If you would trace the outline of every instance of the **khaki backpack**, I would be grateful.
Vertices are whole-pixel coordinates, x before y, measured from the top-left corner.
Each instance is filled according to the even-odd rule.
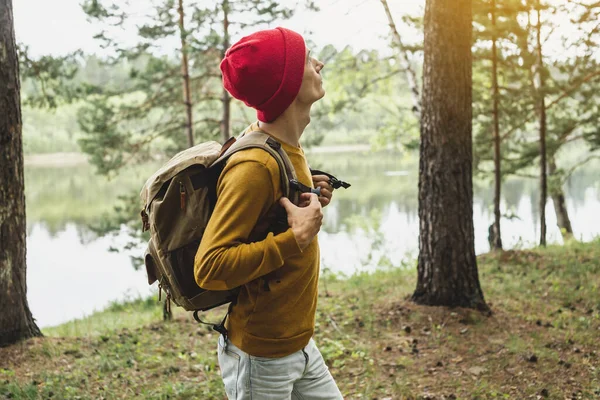
[[[320,188],[313,189],[299,182],[291,162],[279,142],[264,132],[254,131],[240,136],[238,140],[232,138],[223,145],[213,141],[200,144],[178,153],[147,180],[140,194],[143,205],[141,213],[144,231],[149,230],[151,235],[144,257],[149,285],[158,281],[160,302],[162,292],[166,292],[165,315],[170,316],[170,300],[188,311],[193,311],[195,319],[200,322],[198,312],[205,311],[227,303],[235,303],[239,289],[216,291],[202,289],[196,284],[194,272],[194,259],[216,202],[216,184],[228,158],[239,151],[252,148],[260,148],[273,155],[279,166],[283,194],[297,206],[301,192],[311,192],[320,194]],[[286,211],[275,204],[268,217],[272,223],[268,226],[256,228],[251,237],[258,240],[269,232],[279,233],[288,229]],[[334,188],[351,186],[325,172],[313,170],[313,174],[326,174]],[[224,322],[213,327],[217,330],[224,329]]]

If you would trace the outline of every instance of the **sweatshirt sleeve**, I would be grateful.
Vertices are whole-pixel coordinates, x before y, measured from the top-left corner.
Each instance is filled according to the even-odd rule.
[[[263,241],[249,243],[248,239],[253,229],[273,204],[275,195],[272,174],[267,165],[259,161],[244,161],[227,165],[222,173],[217,186],[217,201],[195,258],[194,269],[196,282],[200,287],[210,290],[228,290],[244,284],[269,273],[283,265],[286,259],[302,252],[291,229],[277,235],[269,233]]]

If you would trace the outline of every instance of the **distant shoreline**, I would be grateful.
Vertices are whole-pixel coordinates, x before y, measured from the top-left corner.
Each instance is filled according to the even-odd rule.
[[[52,167],[63,167],[83,165],[88,164],[87,154],[75,152],[61,152],[59,153],[53,153],[33,154],[25,155],[24,160],[26,166],[39,167],[45,166]],[[306,153],[319,154],[353,152],[362,152],[371,150],[371,146],[368,144],[350,144],[348,145],[340,145],[320,146],[306,149]]]
[[[61,153],[54,153],[36,154],[24,155],[24,162],[26,166],[32,166],[36,167],[41,166],[63,166],[71,166],[84,165],[88,163],[87,157],[84,153],[70,152],[65,152]]]

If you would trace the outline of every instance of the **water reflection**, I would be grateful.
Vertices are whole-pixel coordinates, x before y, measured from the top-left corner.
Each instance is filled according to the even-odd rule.
[[[106,307],[111,301],[128,297],[146,296],[150,293],[144,271],[136,271],[132,268],[127,254],[122,254],[106,251],[113,241],[109,238],[97,238],[93,240],[82,240],[83,231],[74,223],[66,223],[60,232],[51,233],[47,226],[40,224],[33,224],[28,235],[27,266],[28,300],[34,316],[41,327],[56,325],[71,319],[81,317]]]
[[[83,165],[78,167],[58,168],[25,167],[28,231],[28,282],[31,307],[41,326],[52,325],[100,309],[109,302],[127,295],[146,294],[148,289],[143,271],[134,271],[128,256],[137,254],[135,248],[130,254],[108,252],[109,247],[126,243],[129,239],[123,231],[115,237],[97,237],[89,227],[99,225],[112,211],[118,196],[138,191],[146,178],[157,166],[143,166],[132,169],[110,181],[95,175],[91,166]],[[390,153],[370,154],[346,154],[315,154],[309,157],[313,167],[328,171],[353,184],[350,189],[336,191],[335,200],[325,211],[324,225],[320,235],[322,250],[322,265],[332,271],[351,274],[357,270],[374,268],[378,265],[400,265],[403,260],[416,256],[418,247],[417,157]],[[539,233],[538,223],[539,209],[537,180],[511,179],[503,184],[502,210],[517,217],[502,220],[503,242],[506,248],[536,245]],[[567,206],[577,239],[589,240],[600,233],[600,190],[597,179],[600,165],[587,166],[574,174],[566,186]],[[474,189],[474,222],[476,253],[488,252],[487,230],[493,218],[492,210],[493,188],[489,182],[476,182]],[[546,209],[549,242],[561,242],[551,199]]]

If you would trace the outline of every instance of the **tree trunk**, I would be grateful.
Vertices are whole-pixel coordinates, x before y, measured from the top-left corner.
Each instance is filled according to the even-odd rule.
[[[420,225],[417,287],[412,297],[415,302],[428,305],[460,306],[489,311],[480,286],[474,245],[472,170],[472,12],[470,0],[426,0],[425,25],[422,115],[419,176],[419,213]]]
[[[540,170],[540,246],[546,246],[546,224],[545,209],[547,197],[546,145],[546,113],[544,87],[543,66],[541,35],[541,22],[540,1],[537,1],[537,30],[536,34],[537,40],[537,50],[536,73],[535,77],[538,101],[539,125]]]
[[[561,182],[557,182],[557,184],[552,186],[551,193],[550,193],[553,203],[557,219],[557,224],[561,232],[563,239],[566,240],[573,237],[573,231],[567,209],[566,205],[565,196],[563,191]],[[557,173],[557,168],[554,155],[550,154],[548,166],[549,168],[548,172],[551,177]]]
[[[221,124],[221,131],[223,142],[224,144],[230,137],[230,114],[231,98],[228,92],[223,87],[222,96],[222,102],[223,110]],[[230,46],[229,39],[229,0],[223,0],[222,5],[223,10],[224,14],[223,23],[224,34],[223,39],[223,47],[221,57],[222,60],[225,56],[225,53]]]
[[[42,335],[33,319],[27,302],[26,271],[26,226],[24,184],[24,173],[22,139],[22,124],[20,104],[20,86],[13,20],[12,0],[0,0],[0,177],[0,346],[6,346],[22,339]]]
[[[496,26],[496,1],[492,0],[492,9],[491,14],[493,35],[492,40],[492,69],[493,103],[493,121],[494,129],[493,133],[494,151],[494,169],[495,175],[494,179],[495,183],[494,200],[494,221],[492,229],[491,242],[491,250],[502,250],[502,245],[500,223],[501,214],[500,211],[501,185],[501,168],[500,145],[499,122],[499,95],[497,65],[497,49]]]
[[[405,71],[409,87],[413,101],[413,106],[412,110],[418,120],[420,120],[422,108],[420,97],[420,92],[417,81],[417,77],[415,72],[411,65],[407,49],[404,46],[401,37],[398,32],[386,0],[380,0],[383,6],[387,16],[394,41],[398,47],[399,53],[396,57],[400,65]]]
[[[185,31],[184,22],[184,17],[183,0],[179,0],[178,12],[179,14],[179,26],[181,42],[182,64],[183,90],[184,102],[186,109],[186,130],[188,142],[188,146],[190,147],[194,146],[193,126],[191,93],[190,86],[190,80],[188,64],[188,60],[186,39],[187,35]]]

